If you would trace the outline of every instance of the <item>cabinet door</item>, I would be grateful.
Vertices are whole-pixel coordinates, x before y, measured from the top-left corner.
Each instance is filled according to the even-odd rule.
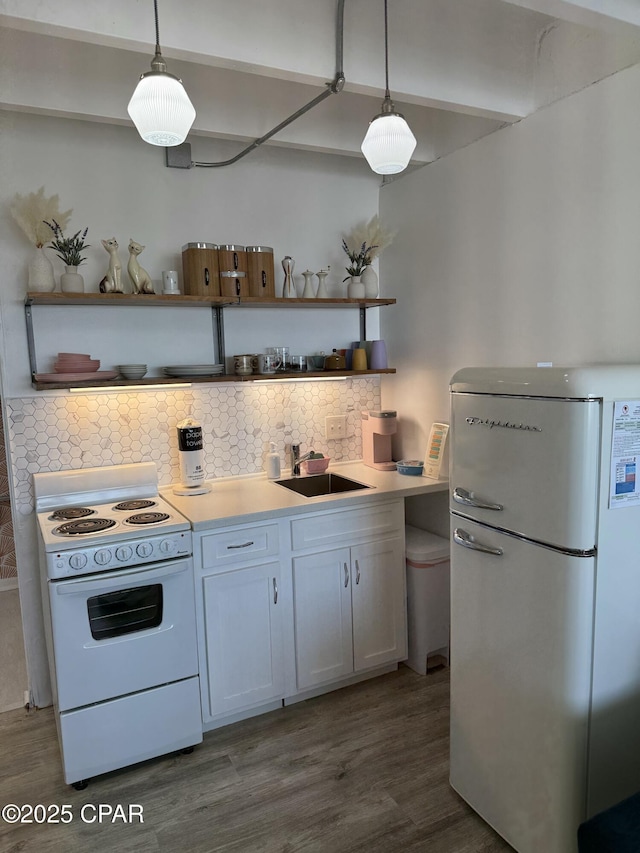
[[[401,539],[390,539],[352,547],[351,552],[352,578],[354,670],[358,671],[382,665],[389,662],[403,660],[407,655],[407,632],[404,553]]]
[[[293,565],[297,687],[301,689],[341,678],[353,672],[352,643],[351,591],[352,579],[349,548],[335,550],[293,558]]]
[[[206,577],[203,582],[206,644],[210,712],[212,716],[233,712],[284,696],[284,673],[281,605],[278,601],[278,587],[280,580],[280,564],[275,562]]]

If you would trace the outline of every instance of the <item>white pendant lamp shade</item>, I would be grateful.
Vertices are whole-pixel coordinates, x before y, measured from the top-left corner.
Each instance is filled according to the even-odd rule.
[[[417,143],[416,139],[404,118],[399,114],[387,112],[375,117],[371,122],[361,146],[362,152],[371,168],[375,173],[385,175],[397,174],[407,167]]]
[[[169,72],[153,70],[142,76],[128,105],[128,112],[140,135],[144,141],[153,145],[169,147],[181,144],[186,138],[195,118],[196,112],[180,80]]]
[[[370,123],[366,134],[361,146],[361,150],[371,168],[375,173],[385,175],[397,174],[406,168],[416,147],[417,141],[404,117],[396,112],[389,90],[388,51],[388,17],[387,0],[384,0],[385,79],[385,94],[380,114],[374,117]]]

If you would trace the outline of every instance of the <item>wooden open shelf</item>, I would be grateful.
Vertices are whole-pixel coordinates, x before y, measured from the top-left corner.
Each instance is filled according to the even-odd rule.
[[[219,376],[177,377],[157,376],[151,377],[147,376],[139,380],[131,380],[123,378],[95,382],[90,380],[79,382],[41,382],[33,381],[33,387],[37,390],[67,390],[71,388],[121,388],[129,386],[142,386],[213,383],[250,382],[261,381],[313,379],[317,378],[328,379],[346,377],[386,374],[396,374],[395,367],[386,369],[358,371],[350,370],[309,371],[269,374],[252,374],[248,376],[241,376],[233,374]]]
[[[91,306],[104,305],[128,307],[206,307],[249,306],[253,307],[320,308],[377,307],[396,304],[396,298],[359,299],[337,298],[322,299],[243,297],[223,297],[171,296],[160,294],[80,293],[68,293],[54,292],[48,293],[28,292],[25,299],[25,305],[80,305]]]

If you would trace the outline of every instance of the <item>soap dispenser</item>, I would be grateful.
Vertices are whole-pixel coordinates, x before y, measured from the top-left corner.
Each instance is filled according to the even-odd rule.
[[[268,479],[278,479],[281,473],[280,466],[280,457],[277,451],[275,442],[270,442],[270,450],[266,457],[266,470]]]

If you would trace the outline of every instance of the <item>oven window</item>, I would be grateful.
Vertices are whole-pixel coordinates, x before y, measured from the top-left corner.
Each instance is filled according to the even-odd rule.
[[[92,636],[97,640],[105,640],[159,626],[162,622],[163,604],[163,584],[153,584],[106,593],[91,597],[87,601],[89,622]]]

